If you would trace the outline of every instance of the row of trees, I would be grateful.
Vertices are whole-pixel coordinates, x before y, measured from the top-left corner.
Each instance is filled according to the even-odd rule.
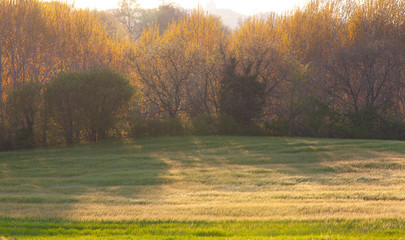
[[[222,26],[218,19],[199,10],[194,10],[184,19],[174,23],[161,35],[157,26],[152,26],[143,32],[129,56],[129,65],[133,67],[143,96],[144,114],[148,117],[194,117],[202,114],[214,116],[227,114],[241,124],[247,125],[253,121],[265,123],[272,134],[352,137],[378,137],[391,138],[393,133],[403,130],[404,110],[404,2],[396,0],[333,1],[312,1],[303,8],[282,15],[258,16],[249,18],[238,28],[231,32]]]
[[[405,48],[404,2],[399,0],[371,0],[361,1],[347,0],[311,1],[303,8],[280,15],[252,16],[234,30],[227,29],[218,18],[198,9],[188,12],[173,5],[164,5],[154,10],[140,10],[135,0],[122,0],[120,10],[98,12],[77,9],[58,2],[44,3],[35,0],[0,0],[0,132],[16,140],[18,129],[33,129],[28,135],[36,135],[35,142],[51,143],[63,141],[70,143],[81,139],[96,140],[117,132],[148,133],[141,126],[154,126],[163,119],[180,122],[181,126],[209,126],[202,133],[242,133],[251,132],[294,136],[404,138],[405,100],[404,56]],[[56,84],[58,78],[65,79],[67,97],[78,101],[72,116],[96,105],[86,91],[78,90],[80,74],[88,74],[89,69],[104,69],[105,65],[127,76],[138,93],[131,99],[130,118],[121,118],[119,131],[110,127],[97,129],[89,117],[110,118],[105,115],[83,115],[81,120],[71,120],[69,127],[65,120],[56,121],[52,116],[52,106],[65,106],[55,99],[45,97],[46,93],[51,96],[52,83]],[[36,113],[23,121],[10,117],[17,108],[16,96],[28,91],[41,93],[24,98],[31,103],[39,102],[29,110]],[[107,84],[113,77],[102,70],[96,70],[93,90],[101,91],[96,86]],[[50,129],[64,129],[65,136],[59,139]],[[154,120],[152,125],[138,123]],[[121,93],[110,91],[111,96]]]

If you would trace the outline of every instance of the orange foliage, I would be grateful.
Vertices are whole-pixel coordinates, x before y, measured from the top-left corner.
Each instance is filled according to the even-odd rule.
[[[86,10],[75,9],[71,6],[57,2],[43,3],[37,0],[0,1],[0,57],[1,61],[0,74],[0,93],[4,98],[8,90],[18,86],[21,82],[31,81],[46,82],[60,71],[82,71],[93,67],[109,65],[114,68],[120,68],[123,55],[122,46],[126,43],[109,38],[100,23],[97,13]]]

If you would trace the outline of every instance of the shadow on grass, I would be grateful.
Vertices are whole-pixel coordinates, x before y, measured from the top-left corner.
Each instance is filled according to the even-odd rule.
[[[357,167],[362,160],[379,159],[384,153],[379,144],[384,145],[387,152],[394,148],[392,144],[405,147],[405,144],[401,142],[387,142],[376,141],[372,147],[368,146],[374,141],[327,139],[293,138],[251,137],[218,136],[216,137],[196,137],[181,139],[184,145],[188,147],[186,151],[177,152],[172,159],[176,161],[183,167],[196,168],[198,167],[231,169],[237,167],[242,168],[244,167],[249,168],[250,174],[255,174],[264,178],[269,174],[276,173],[292,178],[284,182],[280,180],[266,183],[271,184],[292,185],[304,182],[315,182],[319,184],[326,185],[335,184],[332,177],[344,173],[356,171]],[[391,167],[402,168],[401,164],[385,164],[384,167]],[[381,164],[373,164],[380,168]],[[351,164],[343,164],[343,162],[348,162]],[[178,156],[182,155],[184,157],[174,157]],[[238,178],[238,173],[234,175]],[[241,178],[244,174],[239,174]],[[258,184],[267,184],[258,182]]]
[[[305,182],[314,182],[325,185],[332,184],[333,176],[352,169],[332,165],[341,161],[349,161],[373,158],[377,158],[382,154],[393,151],[397,148],[405,149],[405,144],[401,142],[379,142],[355,140],[339,140],[294,138],[247,137],[213,136],[209,137],[172,137],[146,138],[124,141],[108,141],[75,146],[0,153],[0,216],[52,217],[69,218],[73,212],[80,212],[82,204],[100,204],[108,208],[109,204],[146,205],[166,198],[160,191],[164,186],[181,181],[191,184],[195,182],[208,185],[256,184],[257,186],[270,185],[293,185]],[[372,164],[365,164],[364,167],[379,167]],[[171,176],[171,170],[176,170],[175,177]],[[193,175],[199,169],[199,176]],[[397,154],[402,154],[401,149]]]
[[[7,152],[0,153],[0,215],[7,216],[17,216],[68,217],[71,212],[76,209],[78,203],[98,203],[107,204],[114,200],[116,196],[129,199],[134,203],[145,204],[143,200],[137,203],[136,199],[141,197],[142,191],[146,188],[158,188],[161,184],[165,184],[166,179],[162,177],[169,166],[164,162],[153,156],[153,150],[144,150],[142,146],[132,143],[127,143],[120,141],[106,141],[106,142],[86,144],[72,147],[63,147],[25,151]],[[145,143],[146,149],[149,144]]]

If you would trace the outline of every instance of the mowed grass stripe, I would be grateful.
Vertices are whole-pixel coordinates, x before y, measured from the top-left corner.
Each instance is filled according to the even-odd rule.
[[[279,221],[70,221],[58,219],[7,218],[0,218],[0,233],[4,236],[12,236],[23,239],[404,239],[405,233],[405,222],[401,219],[355,220],[309,220],[293,221],[289,220]]]
[[[295,138],[258,137],[210,136],[206,137],[172,137],[144,138],[124,141],[114,140],[67,147],[58,147],[0,153],[0,216],[54,218],[78,220],[233,220],[321,219],[396,218],[405,216],[405,143],[397,141]]]

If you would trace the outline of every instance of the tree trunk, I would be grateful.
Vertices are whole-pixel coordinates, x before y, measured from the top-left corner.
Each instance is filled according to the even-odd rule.
[[[1,38],[0,40],[0,106],[2,105],[3,101],[3,90],[2,86],[3,82],[3,60],[2,51]],[[2,118],[0,118],[0,123],[2,122]]]

